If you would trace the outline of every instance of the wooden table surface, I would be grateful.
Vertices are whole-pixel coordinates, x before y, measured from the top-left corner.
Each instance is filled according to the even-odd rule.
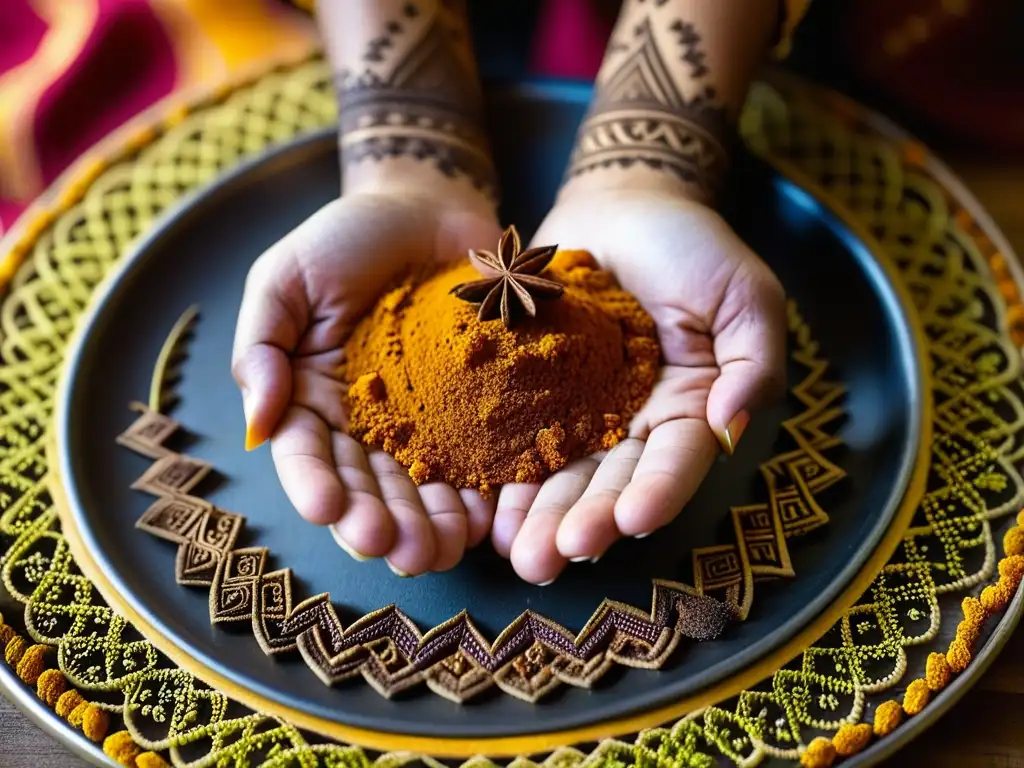
[[[978,684],[928,732],[885,764],[885,768],[905,768],[909,766],[928,766],[932,768],[1024,768],[1024,629],[1023,625]],[[962,158],[951,160],[947,161],[988,210],[1020,256],[1024,254],[1024,158],[1010,163]],[[88,764],[75,757],[29,722],[0,696],[0,768],[82,768]]]

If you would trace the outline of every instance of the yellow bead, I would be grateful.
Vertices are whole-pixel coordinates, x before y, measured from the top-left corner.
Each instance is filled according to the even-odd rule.
[[[24,653],[17,665],[16,671],[18,675],[26,684],[35,685],[45,668],[47,647],[39,643],[28,648]]]
[[[0,647],[6,648],[9,643],[16,635],[16,633],[14,629],[8,625],[4,624],[0,624]]]
[[[930,691],[937,692],[943,689],[949,682],[952,676],[951,670],[947,662],[944,654],[937,652],[933,652],[929,654],[926,663],[926,674],[925,679]]]
[[[873,730],[875,735],[880,738],[887,736],[895,730],[901,723],[904,715],[902,706],[898,701],[892,700],[887,700],[879,705],[875,711],[873,726]]]
[[[70,689],[60,695],[55,705],[55,710],[58,715],[63,718],[69,717],[72,713],[84,700],[80,693],[76,690]]]
[[[169,764],[158,754],[154,752],[144,752],[136,757],[135,762],[136,768],[170,768]]]
[[[119,731],[107,737],[103,743],[103,750],[105,754],[119,764],[128,768],[134,768],[137,756],[141,753],[141,749],[136,745],[128,731]]]
[[[91,705],[91,703],[83,699],[68,715],[66,719],[72,726],[77,728],[82,726],[84,721],[85,715]]]
[[[996,585],[991,585],[982,590],[980,600],[987,613],[991,614],[1000,612],[1005,608],[1007,601],[1006,595]]]
[[[1007,579],[1012,586],[1012,590],[1016,590],[1024,576],[1024,555],[1014,554],[1008,554],[1006,557],[1002,558],[998,564],[998,570],[1001,577]]]
[[[65,693],[67,689],[67,682],[61,671],[54,669],[50,669],[42,672],[37,681],[37,696],[50,707],[54,707],[61,695]]]
[[[1024,554],[1024,530],[1017,526],[1013,526],[1006,531],[1003,540],[1003,546],[1004,552],[1008,555],[1019,555]]]
[[[14,635],[6,645],[4,657],[9,666],[16,667],[27,649],[28,644],[22,636]]]
[[[966,619],[976,623],[980,626],[986,617],[984,608],[976,597],[965,597],[961,604],[962,611]]]
[[[804,768],[830,768],[833,764],[836,758],[836,750],[831,741],[822,737],[816,737],[808,746],[801,756],[801,766]]]
[[[109,728],[110,719],[108,714],[105,710],[94,704],[89,704],[84,713],[82,720],[81,727],[84,734],[88,739],[94,742],[100,742],[106,735]]]
[[[958,674],[964,671],[970,663],[972,656],[971,647],[962,639],[957,636],[950,644],[946,653],[946,660],[949,667],[953,673]]]
[[[911,682],[904,695],[903,708],[906,714],[913,716],[919,714],[925,707],[930,699],[930,691],[927,684],[924,680],[918,679]]]
[[[849,757],[863,750],[870,742],[872,735],[872,729],[870,725],[862,723],[861,724],[843,725],[832,738],[832,743],[838,756],[843,757]]]

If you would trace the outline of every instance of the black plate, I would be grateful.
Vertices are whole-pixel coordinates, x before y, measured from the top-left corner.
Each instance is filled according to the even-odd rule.
[[[426,691],[389,702],[360,680],[331,689],[321,684],[297,656],[277,661],[264,655],[248,632],[210,627],[206,590],[178,586],[173,579],[175,547],[133,528],[151,498],[128,488],[149,463],[116,444],[113,438],[131,422],[128,401],[144,399],[158,349],[178,315],[195,302],[203,312],[178,391],[182,401],[173,415],[200,437],[189,453],[210,461],[227,479],[208,497],[222,507],[248,516],[245,545],[270,546],[274,567],[292,566],[305,595],[330,591],[344,621],[393,602],[425,629],[465,609],[490,638],[528,607],[577,631],[605,596],[648,607],[651,577],[688,579],[691,548],[729,541],[725,515],[731,505],[750,503],[763,492],[756,465],[771,455],[781,419],[795,411],[794,402],[783,403],[754,423],[734,459],[716,466],[689,508],[671,528],[647,539],[620,543],[598,564],[573,566],[552,587],[527,586],[485,545],[452,572],[413,579],[397,579],[382,562],[357,563],[339,551],[326,530],[299,523],[277,482],[268,450],[244,453],[241,402],[228,370],[231,342],[246,271],[258,254],[336,194],[339,185],[333,135],[321,134],[286,147],[230,175],[165,219],[140,245],[89,321],[69,362],[64,416],[56,425],[62,473],[74,518],[95,558],[124,597],[154,627],[206,667],[284,706],[333,721],[377,730],[444,737],[481,737],[556,731],[665,704],[730,676],[786,642],[836,598],[875,548],[898,507],[919,450],[922,390],[914,345],[897,296],[868,251],[812,197],[762,165],[744,158],[727,214],[739,232],[774,268],[832,362],[830,377],[848,386],[840,463],[849,475],[827,499],[831,523],[791,546],[797,578],[757,586],[752,615],[718,640],[678,650],[670,666],[659,672],[625,670],[609,675],[593,692],[565,687],[555,698],[531,705],[500,694],[459,706]],[[497,151],[506,185],[506,216],[530,232],[551,200],[588,94],[584,87],[541,86],[491,92]]]

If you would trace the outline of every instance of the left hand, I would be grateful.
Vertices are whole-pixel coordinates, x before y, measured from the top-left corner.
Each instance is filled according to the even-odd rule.
[[[552,582],[570,561],[596,560],[621,536],[643,537],[672,521],[689,501],[713,464],[721,443],[730,453],[758,404],[785,391],[786,324],[784,291],[772,272],[712,209],[681,194],[677,188],[615,184],[597,190],[580,188],[560,199],[539,230],[532,244],[587,250],[635,296],[656,322],[665,366],[651,396],[631,424],[629,437],[607,454],[578,460],[548,478],[542,485],[513,484],[502,487],[492,530],[493,543],[523,579],[540,585]]]

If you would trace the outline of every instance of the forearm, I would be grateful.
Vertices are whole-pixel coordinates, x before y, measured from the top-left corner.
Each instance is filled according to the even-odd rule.
[[[779,0],[625,0],[596,82],[594,100],[577,138],[563,194],[577,187],[665,186],[711,203],[718,194],[727,172],[734,127],[752,77],[770,45],[778,24]]]
[[[334,71],[339,103],[339,141],[344,191],[401,187],[428,190],[433,195],[483,197],[492,206],[496,197],[495,173],[483,127],[480,88],[462,1],[440,0],[320,0],[318,14],[327,50]]]

